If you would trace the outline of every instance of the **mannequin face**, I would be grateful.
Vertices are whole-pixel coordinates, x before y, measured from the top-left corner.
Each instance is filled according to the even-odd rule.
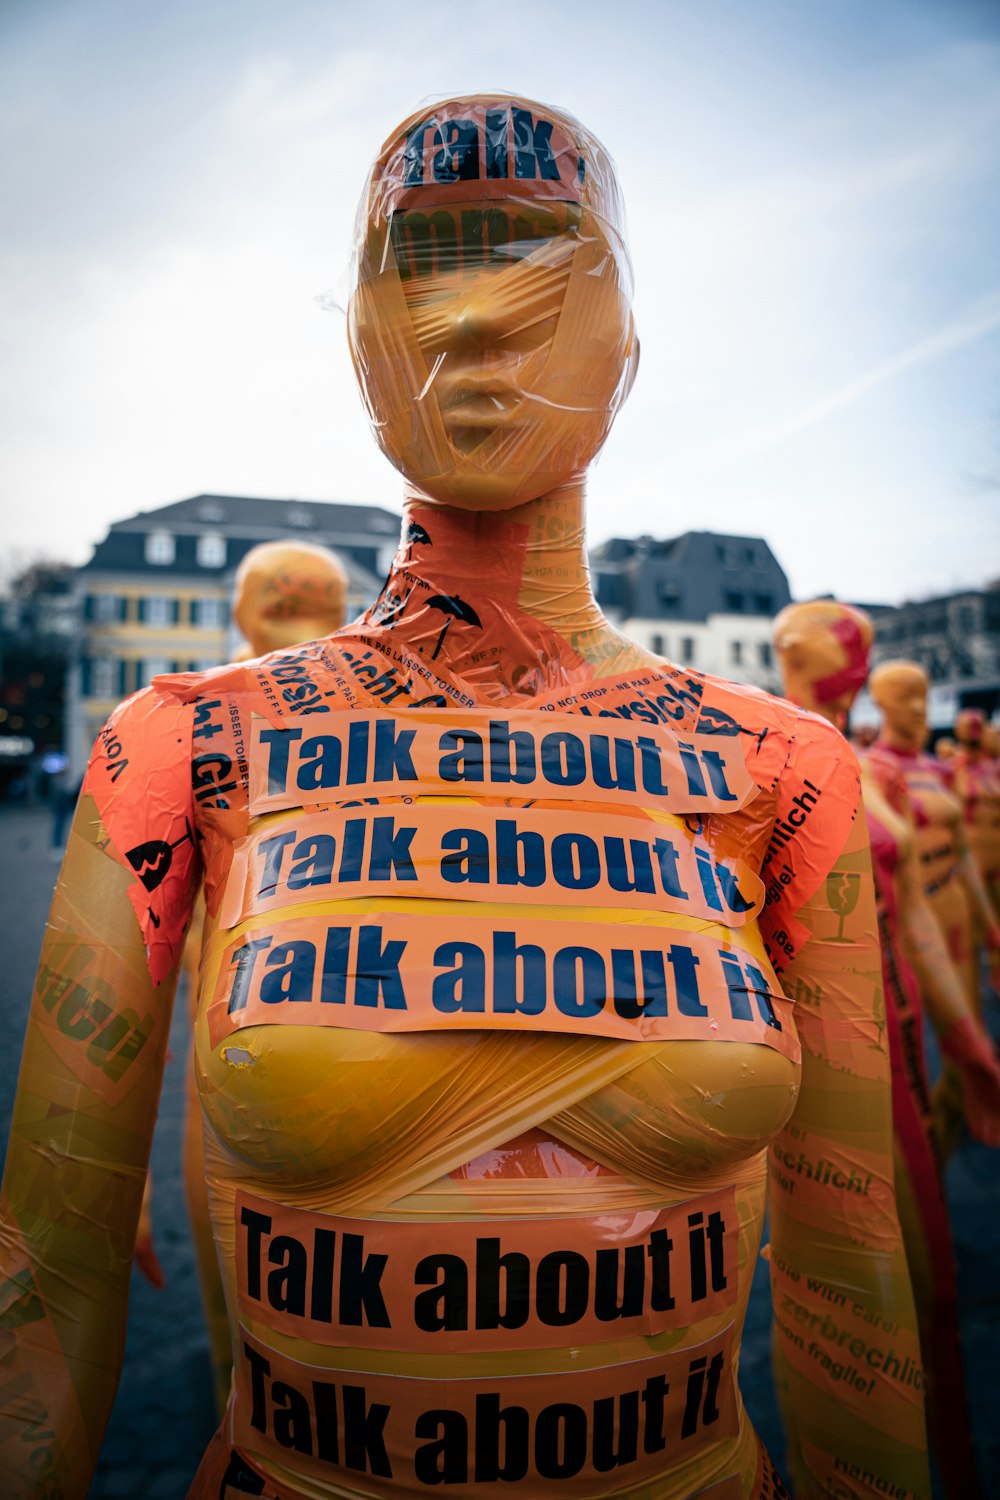
[[[233,605],[235,621],[256,656],[326,636],[340,627],[345,616],[346,575],[337,558],[320,547],[304,544],[275,542],[263,544],[246,555],[237,575],[237,590]]]
[[[470,510],[506,510],[579,479],[602,444],[634,371],[636,347],[629,308],[630,281],[627,257],[616,228],[617,187],[605,154],[573,121],[543,106],[492,98],[451,101],[404,124],[384,149],[372,173],[359,224],[358,280],[348,315],[352,355],[378,439],[388,458],[426,498]]]
[[[977,750],[981,747],[985,725],[985,717],[982,712],[976,709],[969,709],[959,712],[955,722],[955,738],[968,749]]]
[[[928,679],[919,668],[903,665],[897,668],[881,671],[872,685],[872,694],[883,715],[882,737],[900,748],[915,751],[923,746],[928,733],[927,714]]]
[[[779,614],[774,625],[774,641],[781,669],[784,694],[794,702],[825,717],[843,732],[852,705],[867,675],[868,650],[873,632],[870,622],[862,612],[833,601],[814,601],[789,606]]]

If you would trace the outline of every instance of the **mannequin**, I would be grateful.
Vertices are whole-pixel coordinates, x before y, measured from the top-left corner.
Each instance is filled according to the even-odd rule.
[[[890,1099],[873,897],[854,755],[832,728],[768,696],[669,666],[624,640],[605,623],[589,590],[583,524],[584,476],[630,386],[638,357],[617,181],[603,146],[570,116],[526,100],[490,96],[452,100],[404,121],[376,159],[361,204],[350,343],[378,440],[407,483],[401,546],[377,605],[329,639],[220,672],[165,679],[116,714],[95,757],[50,930],[80,935],[44,961],[66,965],[96,924],[76,893],[77,857],[105,871],[101,905],[123,913],[100,974],[151,1018],[142,1076],[158,1062],[164,998],[201,864],[209,906],[195,1043],[210,1205],[234,1332],[235,1393],[191,1496],[406,1495],[436,1484],[471,1498],[517,1483],[525,1493],[740,1500],[784,1493],[740,1406],[734,1371],[769,1169],[779,1378],[789,1418],[798,1494],[929,1494],[915,1319],[893,1196]],[[114,1384],[80,1331],[78,1365],[35,1337],[33,1364],[60,1402],[58,1479],[84,1470]],[[131,1152],[104,1220],[106,1237],[132,1247],[149,1103],[146,1088],[96,1108],[128,1116]],[[22,1263],[38,1276],[44,1231],[26,1226],[23,1185],[40,1171],[21,1106],[6,1177]],[[49,979],[40,985],[21,1083],[26,1101],[56,1087],[33,1051],[44,1046]],[[163,788],[156,807],[110,776],[123,757]],[[96,1278],[104,1325],[118,1306],[114,1260]]]
[[[903,777],[875,776],[867,759],[862,759],[862,779],[879,907],[882,959],[892,1071],[896,1191],[920,1327],[921,1348],[929,1378],[928,1417],[934,1451],[947,1493],[961,1500],[983,1493],[974,1460],[959,1347],[954,1259],[945,1200],[935,1160],[929,1090],[923,1046],[922,992],[945,1050],[963,1058],[969,1051],[948,1038],[954,1027],[975,1032],[974,1067],[964,1098],[971,1133],[990,1144],[1000,1144],[1000,1072],[990,1045],[974,1017],[922,887],[915,847],[912,813]],[[874,630],[866,613],[835,600],[788,605],[774,621],[773,636],[785,691],[792,701],[831,720],[844,732],[852,700],[864,682]]]
[[[981,1076],[981,1032],[972,1028],[971,1017],[979,1015],[978,947],[974,943],[974,922],[979,922],[989,948],[997,948],[1000,938],[996,915],[965,839],[961,802],[949,788],[939,761],[921,752],[927,736],[927,675],[919,663],[887,660],[873,671],[868,688],[883,717],[879,740],[865,761],[874,779],[902,774],[915,812],[917,853],[920,858],[925,892],[936,915],[967,998],[970,1019],[953,1027],[945,1044],[946,1062],[934,1091],[935,1137],[943,1160],[951,1153],[963,1115],[962,1086]]]
[[[236,572],[233,616],[248,645],[250,656],[262,655],[330,634],[344,623],[348,578],[342,562],[327,548],[306,542],[278,540],[260,544],[245,554]]]
[[[967,709],[958,714],[955,725],[955,735],[959,746],[949,765],[953,789],[962,800],[970,850],[995,910],[1000,900],[1000,775],[995,761],[987,749],[987,724],[981,710]]]

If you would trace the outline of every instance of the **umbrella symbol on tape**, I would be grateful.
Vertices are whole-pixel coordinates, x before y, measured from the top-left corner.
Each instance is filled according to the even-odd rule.
[[[431,537],[421,525],[414,521],[409,521],[404,536],[405,541],[409,544],[417,544],[432,545]]]
[[[442,629],[431,659],[436,659],[453,620],[457,620],[481,629],[482,624],[475,610],[457,596],[435,595],[428,599],[427,605],[442,612],[448,616]]]
[[[172,851],[189,840],[193,843],[193,834],[190,823],[185,819],[186,833],[173,843],[169,843],[162,840],[149,840],[143,842],[126,852],[126,857],[146,889],[151,893],[157,889],[166,877],[172,865]]]

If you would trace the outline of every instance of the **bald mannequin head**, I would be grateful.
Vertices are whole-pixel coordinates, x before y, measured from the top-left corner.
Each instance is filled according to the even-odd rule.
[[[254,656],[329,635],[344,623],[348,575],[335,555],[323,547],[307,543],[276,541],[260,544],[245,555],[237,571],[233,615]]]
[[[954,729],[955,738],[966,748],[977,750],[981,747],[986,722],[985,716],[981,710],[972,708],[960,711],[956,718]]]
[[[863,611],[835,600],[817,600],[787,606],[774,620],[773,638],[781,672],[785,696],[801,706],[819,713],[843,730],[852,704],[866,678],[868,656],[874,632],[871,620]]]
[[[912,752],[920,751],[925,742],[928,731],[927,715],[928,675],[923,667],[912,661],[896,659],[883,662],[873,671],[869,680],[869,692],[882,714],[881,741],[897,749]]]

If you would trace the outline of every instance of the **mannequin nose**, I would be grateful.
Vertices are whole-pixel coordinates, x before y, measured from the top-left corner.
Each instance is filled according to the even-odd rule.
[[[457,298],[452,315],[452,333],[457,346],[463,348],[485,348],[499,341],[507,330],[508,320],[498,300],[480,289],[464,297]]]

